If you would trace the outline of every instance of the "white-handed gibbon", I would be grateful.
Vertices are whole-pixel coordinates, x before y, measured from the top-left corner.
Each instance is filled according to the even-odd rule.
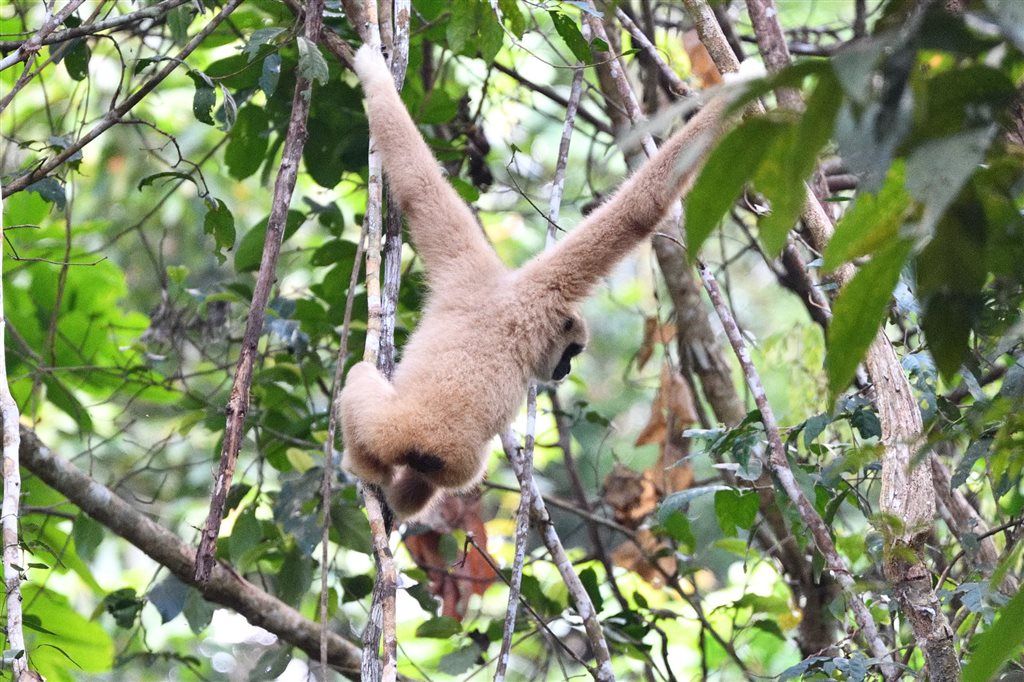
[[[716,102],[701,111],[607,201],[555,246],[513,271],[502,263],[488,244],[472,212],[443,177],[438,164],[404,107],[381,53],[364,45],[356,53],[354,65],[366,96],[368,119],[392,195],[407,218],[411,240],[425,267],[428,290],[421,321],[406,344],[391,384],[368,361],[352,367],[340,397],[345,447],[344,468],[362,480],[383,487],[389,506],[403,519],[423,511],[442,490],[462,491],[482,479],[490,440],[510,423],[523,404],[529,380],[555,382],[568,375],[571,359],[585,348],[589,333],[577,306],[605,274],[658,225],[687,184],[714,137],[722,106]]]

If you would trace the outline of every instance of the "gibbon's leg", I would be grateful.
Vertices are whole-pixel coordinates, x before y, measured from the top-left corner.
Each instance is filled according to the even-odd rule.
[[[436,496],[438,489],[432,482],[410,467],[406,466],[401,468],[391,484],[386,489],[386,497],[389,505],[399,518],[406,519],[417,514],[427,508]]]
[[[557,291],[565,300],[574,301],[586,297],[592,288],[634,246],[651,233],[665,216],[674,201],[685,191],[722,128],[722,118],[727,102],[725,97],[717,97],[711,101],[661,147],[657,154],[642,165],[616,192],[608,201],[592,213],[563,240],[523,266],[518,274],[520,284],[528,289]]]
[[[402,211],[408,219],[411,237],[416,251],[423,259],[429,278],[457,271],[475,272],[479,269],[498,271],[505,268],[487,242],[472,212],[443,177],[437,162],[417,129],[395,89],[392,76],[381,54],[365,44],[356,53],[354,67],[361,81],[365,95],[370,128],[380,154],[389,189],[398,200]]]
[[[386,421],[389,407],[396,395],[393,386],[379,372],[373,364],[363,361],[353,366],[349,372],[340,396],[345,450],[342,467],[364,481],[384,486],[392,482],[393,466],[382,460],[379,453],[373,453],[371,445],[387,442],[380,434],[382,430],[387,428]]]

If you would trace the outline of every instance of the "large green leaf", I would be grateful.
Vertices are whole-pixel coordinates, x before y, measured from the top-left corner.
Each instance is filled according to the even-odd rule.
[[[963,671],[962,682],[986,682],[993,679],[1004,663],[1017,654],[1024,642],[1024,627],[1020,627],[1024,619],[1024,590],[1021,590],[1006,604],[1000,609],[997,619],[991,628],[978,636],[968,664]]]
[[[32,667],[51,681],[73,682],[83,673],[98,673],[110,670],[113,663],[114,644],[101,623],[84,617],[71,605],[66,597],[53,591],[31,584],[24,584],[22,590],[26,617],[37,618],[41,629],[27,629],[25,633],[29,656]]]
[[[841,219],[824,255],[824,269],[833,270],[843,263],[858,257],[872,254],[895,239],[911,204],[911,198],[905,187],[903,161],[897,161],[890,169],[878,194],[860,193],[851,209]]]
[[[773,142],[786,128],[788,124],[765,118],[752,118],[742,123],[722,139],[706,161],[686,201],[686,217],[685,221],[689,253],[691,258],[696,258],[702,245],[738,198],[746,183],[750,181]]]
[[[905,240],[897,240],[876,254],[874,258],[858,272],[840,293],[833,307],[833,317],[827,334],[827,356],[826,365],[830,394],[834,398],[847,386],[854,376],[857,367],[875,336],[886,313],[891,296],[910,251],[911,243]]]

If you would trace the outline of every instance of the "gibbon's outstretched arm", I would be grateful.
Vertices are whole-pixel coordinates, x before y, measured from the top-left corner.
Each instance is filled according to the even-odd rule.
[[[415,250],[423,260],[428,277],[434,281],[448,274],[471,273],[479,271],[502,271],[506,269],[486,240],[474,215],[443,176],[438,164],[409,115],[394,86],[393,78],[380,52],[364,44],[356,53],[354,67],[364,90],[368,115],[377,148],[380,152],[389,188],[407,219]]]
[[[597,209],[555,246],[523,266],[520,275],[525,286],[557,291],[568,301],[577,301],[586,297],[594,286],[635,246],[652,232],[665,216],[674,201],[686,191],[717,136],[726,102],[724,97],[717,97],[709,102],[679,131],[675,134],[618,189],[612,197]]]

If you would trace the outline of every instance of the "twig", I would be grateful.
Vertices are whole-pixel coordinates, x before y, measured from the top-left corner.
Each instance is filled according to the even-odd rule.
[[[508,581],[509,593],[501,645],[494,678],[495,682],[504,682],[515,628],[517,609],[521,596],[521,585],[532,502],[530,488],[523,486],[517,511],[515,531],[515,548],[511,576]],[[533,460],[535,441],[537,385],[531,382],[527,396],[527,423],[522,452],[523,467],[526,477],[532,480],[533,474]]]
[[[139,511],[111,490],[85,474],[67,460],[55,454],[43,445],[33,431],[22,426],[20,452],[22,465],[92,518],[132,544],[183,582],[197,588],[207,600],[231,608],[246,618],[252,624],[263,628],[315,658],[319,652],[320,625],[301,615],[297,610],[265,592],[222,564],[215,564],[209,581],[205,584],[196,583],[193,574],[195,550],[169,530],[153,521],[148,515]],[[351,674],[358,670],[360,650],[333,632],[328,635],[328,661],[330,665]]]
[[[363,634],[363,656],[361,669],[363,680],[393,682],[397,671],[396,600],[396,571],[389,543],[389,528],[384,516],[386,507],[376,486],[361,485],[370,527],[377,570],[374,586],[369,620]],[[364,225],[367,237],[366,261],[367,327],[363,359],[381,366],[380,348],[381,344],[382,311],[380,283],[383,179],[381,158],[371,133],[368,152],[368,194]],[[364,8],[368,30],[364,38],[373,49],[380,49],[381,35],[375,0],[366,0]],[[383,641],[381,660],[376,659],[381,637]]]
[[[291,107],[291,114],[283,148],[282,157],[274,188],[271,212],[267,226],[262,256],[250,306],[230,396],[226,408],[227,417],[220,463],[211,497],[210,509],[198,548],[195,575],[196,580],[202,583],[208,580],[215,560],[214,555],[226,498],[230,487],[243,435],[248,408],[253,370],[271,289],[275,280],[276,265],[281,246],[288,209],[294,189],[303,148],[307,137],[307,119],[312,91],[312,83],[299,75],[296,80]],[[304,32],[310,38],[319,35],[322,18],[322,0],[310,0]]]
[[[398,203],[389,197],[385,226],[385,239],[382,253],[384,276],[383,294],[381,304],[381,334],[378,366],[385,377],[391,378],[395,365],[395,354],[394,333],[396,328],[398,300],[401,277],[402,231],[402,217]],[[397,91],[401,91],[405,79],[408,62],[410,0],[394,0],[393,10],[390,14],[395,23],[391,46],[391,70]],[[385,6],[390,6],[391,0],[385,0]]]
[[[129,13],[55,32],[48,35],[38,42],[38,46],[65,42],[72,39],[97,33],[114,28],[119,28],[139,22],[145,19],[156,19],[172,9],[189,2],[192,0],[164,0],[157,4]],[[20,48],[26,44],[27,40],[12,40],[10,41],[0,41],[0,53],[6,53]]]
[[[51,9],[47,6],[42,27],[31,37],[16,48],[14,53],[0,59],[0,72],[21,61],[26,61],[25,68],[19,80],[12,89],[0,102],[0,112],[4,109],[19,89],[30,72],[36,54],[48,36],[70,16],[77,8],[83,4],[85,0],[70,0],[67,5],[54,15],[50,13]]]
[[[697,259],[697,267],[703,283],[742,369],[745,379],[760,412],[768,442],[767,457],[762,453],[762,459],[789,498],[794,502],[801,519],[810,531],[816,546],[824,558],[828,568],[845,593],[856,620],[873,655],[881,661],[884,675],[888,678],[894,674],[891,656],[880,636],[873,618],[861,598],[861,594],[846,563],[836,550],[827,525],[804,494],[790,468],[777,423],[760,378],[735,319],[724,299],[712,272],[702,260]]]
[[[538,84],[531,81],[514,69],[495,61],[493,65],[495,69],[509,76],[532,91],[544,96],[563,107],[568,107],[568,100],[563,96],[548,86]],[[580,108],[579,117],[592,125],[596,130],[611,135],[615,133],[607,123],[585,109]]]
[[[523,490],[528,488],[532,503],[532,514],[534,522],[541,534],[541,539],[548,550],[574,601],[578,612],[584,623],[584,627],[598,666],[589,670],[590,674],[599,682],[609,682],[615,679],[611,664],[609,650],[594,606],[573,567],[559,538],[534,478],[527,475],[526,464],[515,438],[509,431],[501,435],[502,445]]]
[[[358,243],[346,296],[342,329],[340,334],[338,355],[331,389],[327,436],[324,446],[323,478],[321,488],[321,505],[323,510],[322,529],[320,617],[321,629],[320,648],[321,682],[327,682],[326,664],[328,633],[327,618],[328,614],[329,534],[331,523],[331,484],[334,473],[333,463],[339,411],[338,398],[343,382],[344,369],[349,355],[348,344],[352,312],[363,253],[364,237],[361,233]]]
[[[84,135],[30,172],[15,178],[1,194],[5,198],[25,188],[43,178],[115,124],[172,72],[241,4],[242,0],[228,0],[220,12],[173,57],[168,59],[166,65],[124,101],[108,110],[96,125]],[[7,105],[0,100],[0,111]]]
[[[622,25],[630,34],[635,42],[646,51],[648,55],[657,67],[660,73],[669,85],[672,93],[681,97],[688,97],[693,95],[692,89],[687,85],[665,61],[658,49],[628,15],[619,6],[616,10],[616,16]]]
[[[3,283],[0,277],[0,418],[3,434],[3,496],[0,520],[3,549],[2,555],[7,617],[6,626],[7,648],[15,653],[11,664],[13,679],[17,682],[25,676],[29,669],[22,624],[22,613],[20,584],[23,578],[23,568],[24,560],[21,556],[18,528],[21,485],[19,456],[20,442],[18,406],[11,393],[8,382],[5,340],[6,322]],[[3,202],[0,200],[0,236],[3,231]],[[0,243],[0,275],[3,269],[3,251]]]

